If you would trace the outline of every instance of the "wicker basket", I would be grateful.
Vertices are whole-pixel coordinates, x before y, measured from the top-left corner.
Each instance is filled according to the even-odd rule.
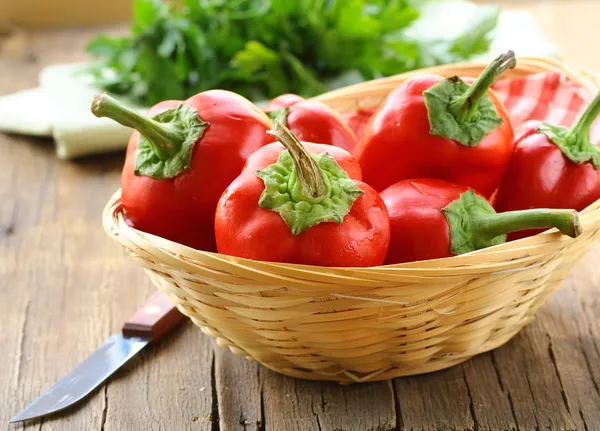
[[[529,238],[450,258],[371,268],[332,268],[260,262],[195,250],[129,227],[123,217],[120,195],[117,191],[104,210],[103,221],[107,233],[141,263],[156,286],[170,296],[181,312],[188,316],[221,346],[230,348],[232,352],[253,359],[278,372],[300,378],[348,383],[379,380],[434,371],[452,366],[505,343],[531,321],[535,312],[559,286],[575,263],[590,247],[600,230],[600,200],[581,213],[583,234],[574,240],[552,230]],[[340,112],[379,103],[392,89],[419,71],[355,85],[317,97]],[[558,62],[542,59],[520,59],[517,68],[506,72],[508,78],[558,69],[594,93],[599,89],[599,76],[588,70],[574,69]],[[432,68],[425,71],[443,75],[477,76],[486,65],[470,63]]]

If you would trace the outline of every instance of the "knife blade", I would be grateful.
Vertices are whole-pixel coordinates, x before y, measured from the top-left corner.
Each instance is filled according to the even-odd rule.
[[[157,291],[124,324],[121,333],[110,336],[101,346],[54,385],[9,421],[9,423],[18,422],[43,416],[60,411],[82,400],[117,370],[133,357],[148,344],[157,342],[185,320],[185,316],[178,311],[164,293]]]

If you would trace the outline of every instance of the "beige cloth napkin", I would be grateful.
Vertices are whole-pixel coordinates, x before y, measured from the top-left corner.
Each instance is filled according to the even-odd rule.
[[[89,154],[106,152],[125,148],[132,131],[108,119],[99,119],[92,115],[89,109],[93,96],[102,91],[92,86],[89,77],[74,74],[83,64],[65,64],[46,67],[40,72],[39,87],[0,97],[0,131],[30,135],[53,137],[56,143],[56,151],[59,158],[73,158]],[[532,14],[524,11],[515,10],[502,12],[490,52],[492,56],[510,49],[514,49],[518,56],[552,56],[556,54],[555,49],[547,40]],[[441,25],[433,27],[430,15],[427,20],[428,26],[417,24],[410,31],[421,38],[428,37],[432,40],[450,37],[459,33],[473,14],[486,12],[467,1],[448,0],[444,2],[433,2],[424,13],[434,15]],[[146,108],[137,106],[138,111],[143,112]],[[128,99],[116,97],[130,104]]]
[[[124,149],[132,131],[106,118],[100,119],[91,114],[90,107],[93,97],[102,91],[91,85],[89,78],[76,74],[83,64],[50,65],[42,70],[39,77],[39,87],[26,90],[0,97],[0,131],[37,136],[54,137],[57,155],[61,158],[74,158],[85,155]],[[123,101],[134,106],[137,111],[144,112],[146,108],[137,106],[125,98],[119,97]]]

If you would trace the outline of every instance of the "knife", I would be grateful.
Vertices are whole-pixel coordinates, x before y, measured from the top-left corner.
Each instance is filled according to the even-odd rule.
[[[163,293],[158,291],[149,298],[147,302],[126,321],[120,333],[111,336],[94,352],[59,381],[9,421],[9,423],[22,421],[36,418],[65,409],[84,398],[148,344],[157,342],[175,328],[182,324],[186,318],[172,304],[169,298]]]

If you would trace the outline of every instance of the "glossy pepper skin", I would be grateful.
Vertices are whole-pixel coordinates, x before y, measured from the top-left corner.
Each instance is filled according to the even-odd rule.
[[[360,166],[347,152],[326,145],[290,142],[290,133],[277,121],[272,132],[289,150],[278,144],[272,144],[259,150],[250,158],[246,167],[227,189],[219,201],[215,218],[215,231],[219,253],[256,260],[325,266],[356,267],[376,266],[383,263],[389,242],[389,221],[383,201],[373,189],[360,181]],[[335,201],[340,205],[332,213],[331,202]],[[279,153],[274,164],[275,150]],[[328,180],[311,180],[320,177]],[[308,214],[310,219],[303,218]]]
[[[496,198],[495,207],[500,211],[547,207],[558,208],[569,208],[580,211],[600,198],[600,149],[590,141],[590,127],[600,111],[600,93],[579,118],[571,130],[537,121],[530,121],[523,124],[517,129],[514,153]],[[532,230],[510,234],[508,239],[517,239],[537,234],[541,230]]]
[[[503,213],[496,213],[487,200],[467,187],[436,179],[413,179],[399,182],[384,190],[381,196],[388,210],[391,227],[391,236],[389,248],[385,263],[392,264],[449,257],[503,243],[506,239],[506,233],[535,226],[557,227],[564,234],[575,237],[581,233],[577,212],[572,210],[551,210],[541,209]]]
[[[256,150],[270,141],[266,133],[271,126],[271,120],[248,100],[234,93],[221,90],[211,90],[196,95],[184,101],[164,101],[149,110],[145,118],[127,109],[106,95],[98,96],[91,110],[98,116],[105,116],[136,129],[130,139],[121,178],[122,202],[127,216],[136,228],[197,249],[212,251],[216,250],[214,235],[214,214],[219,197],[232,180],[241,172],[247,158]],[[178,111],[184,113],[170,122],[164,117]]]
[[[288,108],[298,102],[305,100],[303,97],[292,93],[287,93],[279,96],[269,102],[265,108],[266,112],[277,110],[284,108]]]
[[[303,142],[302,145],[307,152],[314,154],[328,153],[348,175],[350,179],[362,181],[362,170],[357,160],[353,157],[346,150],[328,145]],[[244,171],[255,172],[265,168],[265,166],[271,165],[277,162],[281,152],[285,151],[285,147],[279,142],[273,142],[266,145],[253,153],[248,159],[244,167]]]
[[[353,132],[336,112],[323,103],[313,100],[306,100],[299,96],[292,94],[286,94],[272,100],[265,109],[271,118],[281,121],[283,125],[289,128],[300,141],[332,145],[351,152],[356,144],[356,138]]]
[[[364,134],[370,120],[373,115],[377,110],[377,106],[368,108],[355,110],[342,114],[342,117],[346,123],[349,127],[354,133],[358,142],[361,140]]]
[[[379,191],[399,181],[412,178],[437,178],[471,187],[480,191],[486,196],[490,196],[500,183],[511,156],[513,145],[513,130],[504,106],[489,87],[501,72],[515,65],[514,53],[510,52],[493,61],[474,83],[470,86],[457,77],[447,78],[430,75],[416,77],[403,83],[388,96],[368,123],[363,137],[354,152],[363,169],[364,180]]]

